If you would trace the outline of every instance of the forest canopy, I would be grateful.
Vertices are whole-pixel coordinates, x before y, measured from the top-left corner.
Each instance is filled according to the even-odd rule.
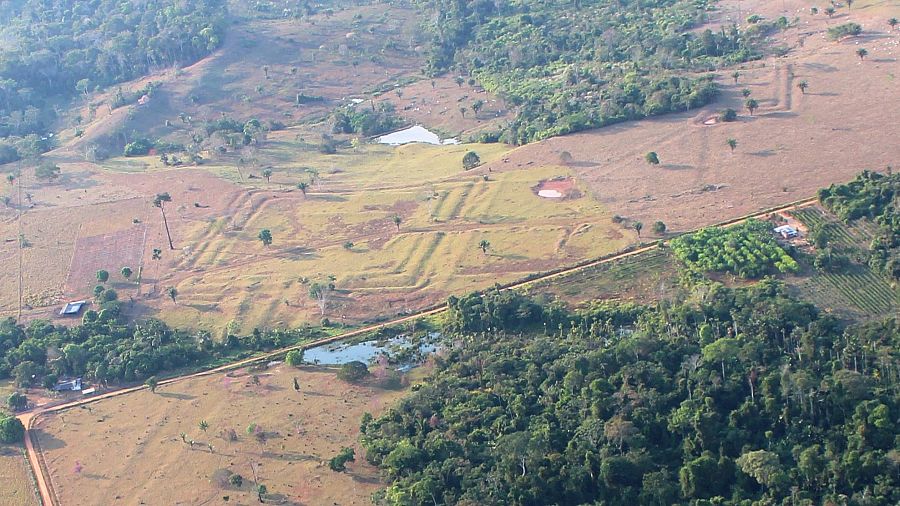
[[[900,454],[896,447],[900,329],[895,319],[849,327],[788,296],[780,283],[766,279],[748,289],[729,290],[714,284],[697,285],[693,298],[700,304],[663,303],[637,311],[630,305],[605,304],[602,308],[568,315],[526,299],[497,292],[465,297],[465,311],[451,312],[448,328],[467,329],[477,320],[491,321],[492,331],[457,334],[453,345],[436,359],[433,375],[393,408],[378,418],[364,417],[361,429],[367,460],[381,468],[390,483],[377,500],[390,505],[435,504],[523,505],[566,504],[650,505],[701,504],[897,504],[900,499]]]
[[[33,140],[26,142],[19,138],[31,135],[41,139],[57,119],[54,107],[77,95],[146,75],[150,70],[192,63],[217,48],[222,42],[226,9],[224,0],[195,0],[188,2],[172,0],[116,0],[56,1],[26,0],[0,3],[0,18],[7,20],[1,33],[4,41],[0,54],[0,137],[14,137],[18,152],[13,156],[4,156],[4,161],[49,148]]]
[[[775,22],[759,22],[742,31],[735,25],[695,32],[690,30],[705,22],[713,7],[708,1],[660,0],[637,2],[618,2],[610,0],[581,0],[573,2],[545,2],[534,0],[511,2],[430,0],[432,47],[426,73],[437,74],[449,71],[471,74],[486,90],[498,93],[519,109],[518,117],[504,130],[503,141],[519,144],[627,120],[691,109],[708,104],[718,91],[710,76],[694,77],[692,73],[759,58],[763,36],[778,26]]]

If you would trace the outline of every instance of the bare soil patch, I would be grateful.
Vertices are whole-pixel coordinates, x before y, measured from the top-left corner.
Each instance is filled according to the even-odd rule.
[[[564,177],[545,180],[540,182],[531,189],[539,197],[557,200],[572,199],[583,197],[581,193],[576,187],[573,179]]]
[[[147,225],[137,224],[131,228],[106,234],[78,238],[75,245],[75,251],[66,281],[66,292],[71,293],[83,293],[88,292],[89,288],[97,284],[96,272],[102,269],[109,271],[112,279],[120,275],[116,267],[129,267],[134,271],[133,278],[137,279],[137,270],[142,263],[142,255],[147,233]]]

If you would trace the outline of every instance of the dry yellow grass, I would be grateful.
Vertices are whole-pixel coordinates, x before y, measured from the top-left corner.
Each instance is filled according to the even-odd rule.
[[[28,464],[23,453],[24,449],[22,444],[16,445],[6,445],[0,446],[0,484],[0,504],[23,506],[36,506],[40,504],[35,492],[33,481]]]
[[[258,385],[247,371],[191,380],[160,388],[156,394],[143,391],[42,418],[37,432],[55,490],[63,504],[95,505],[124,504],[221,504],[225,495],[231,504],[255,504],[254,472],[260,484],[268,486],[269,502],[295,504],[370,504],[369,497],[379,486],[377,471],[366,464],[357,442],[359,420],[365,411],[377,413],[404,393],[351,385],[336,380],[333,370],[309,367],[301,370],[281,366],[257,374]],[[344,474],[329,470],[327,461],[343,447],[356,447],[357,459]],[[238,489],[226,481],[232,473],[243,476],[244,485]],[[295,392],[292,386],[293,377],[300,382],[302,393]],[[201,419],[209,423],[206,432],[198,428]],[[228,433],[233,429],[238,441],[232,441]]]

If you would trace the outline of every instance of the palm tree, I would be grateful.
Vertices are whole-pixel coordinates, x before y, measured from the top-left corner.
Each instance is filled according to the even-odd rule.
[[[157,194],[153,201],[153,205],[160,209],[170,247],[170,250],[174,250],[174,246],[172,240],[164,210],[164,204],[167,202],[171,202],[171,196],[166,192]]]
[[[741,75],[739,71],[734,71],[731,76],[733,79],[734,80],[734,84],[737,84],[738,80],[740,76]]]
[[[169,287],[166,291],[167,294],[176,305],[177,303],[176,299],[178,295],[178,290],[174,287]]]
[[[893,17],[888,20],[888,23],[892,30],[895,29],[898,24],[898,19]]]
[[[486,240],[481,240],[479,244],[479,247],[485,255],[487,251],[490,247],[490,242]]]
[[[304,197],[306,197],[306,193],[308,188],[309,188],[309,183],[305,182],[301,182],[297,184],[297,188],[303,193]]]
[[[395,215],[392,219],[393,223],[396,225],[398,233],[400,230],[400,225],[402,221],[401,217],[397,215]]]
[[[459,109],[463,118],[465,118],[466,110],[467,112],[467,107],[463,106],[459,108]]]
[[[758,103],[755,99],[749,98],[745,103],[746,108],[747,108],[750,113],[751,117],[752,116],[755,110],[759,107]]]
[[[802,94],[805,94],[806,91],[809,86],[809,82],[805,80],[801,80],[797,85],[797,86],[801,91]]]
[[[864,48],[860,48],[856,50],[856,55],[859,57],[861,61],[864,60],[868,53],[868,51]]]
[[[204,432],[206,432],[208,430],[209,426],[208,422],[205,420],[201,420],[198,425],[199,428]]]
[[[274,171],[270,168],[265,168],[262,173],[265,178],[268,184],[270,181],[270,179]]]
[[[738,144],[737,140],[733,138],[729,138],[726,142],[730,149],[731,149],[732,155]]]
[[[746,88],[743,88],[741,92],[743,97],[746,98],[748,98],[751,94],[752,93],[750,89]]]
[[[636,231],[639,238],[640,238],[641,231],[643,227],[643,226],[642,222],[638,221],[637,221],[632,224],[632,228]]]

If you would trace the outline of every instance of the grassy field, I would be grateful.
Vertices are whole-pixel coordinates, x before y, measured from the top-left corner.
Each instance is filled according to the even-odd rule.
[[[596,300],[617,300],[647,303],[663,299],[673,295],[678,288],[676,261],[666,248],[658,248],[650,251],[611,262],[597,265],[569,275],[529,285],[526,292],[533,295],[549,295],[568,304],[572,307],[577,307]]]
[[[239,189],[220,212],[199,219],[192,216],[198,207],[181,206],[170,222],[179,251],[163,266],[157,284],[177,287],[179,302],[164,305],[160,316],[174,325],[206,328],[217,333],[225,328],[246,332],[256,326],[293,326],[327,317],[333,321],[350,324],[380,316],[391,316],[431,305],[450,295],[518,279],[529,274],[620,250],[634,239],[634,232],[612,223],[609,211],[584,191],[575,199],[538,198],[534,189],[542,180],[572,176],[569,168],[548,166],[511,172],[475,174],[462,171],[461,160],[465,151],[475,150],[486,163],[501,159],[510,148],[499,144],[456,146],[409,145],[397,148],[369,144],[338,155],[322,155],[287,135],[272,148],[293,153],[294,160],[274,165],[271,181],[233,182]],[[310,284],[333,276],[336,291],[323,316],[307,292]],[[109,161],[112,170],[123,170],[119,164],[147,165],[147,170],[187,178],[185,170],[157,167],[158,161],[148,158]],[[265,228],[272,232],[273,245],[263,246],[257,236]],[[306,195],[294,187],[299,180],[310,183]],[[483,239],[491,244],[485,253],[478,247]],[[216,173],[218,167],[210,164],[202,169]]]
[[[806,276],[802,276],[793,282],[801,295],[813,302],[824,310],[854,317],[875,318],[895,314],[900,304],[900,287],[894,287],[883,277],[873,272],[865,265],[854,263],[849,269],[839,272],[812,272]],[[859,220],[847,226],[819,207],[812,207],[791,213],[809,227],[827,227],[831,232],[833,245],[839,249],[850,252],[851,258],[858,251],[864,250],[872,239],[874,224]]]
[[[34,480],[30,473],[30,469],[24,455],[24,444],[6,445],[0,446],[0,484],[0,504],[23,506],[36,506],[40,504],[35,492]]]
[[[386,391],[370,387],[350,385],[335,379],[334,370],[309,366],[300,370],[281,365],[262,372],[238,371],[161,387],[155,394],[143,391],[42,418],[36,431],[61,504],[106,505],[115,499],[123,504],[223,504],[227,495],[229,504],[257,504],[254,479],[268,488],[267,504],[369,504],[369,497],[379,486],[377,471],[365,463],[356,442],[359,420],[364,412],[377,413],[402,396],[403,391]],[[329,470],[327,461],[343,447],[356,447],[357,457],[344,474]],[[244,480],[239,488],[228,482],[232,474],[240,474]],[[292,385],[296,377],[302,392],[296,392]],[[205,431],[199,427],[202,420],[209,424]]]

